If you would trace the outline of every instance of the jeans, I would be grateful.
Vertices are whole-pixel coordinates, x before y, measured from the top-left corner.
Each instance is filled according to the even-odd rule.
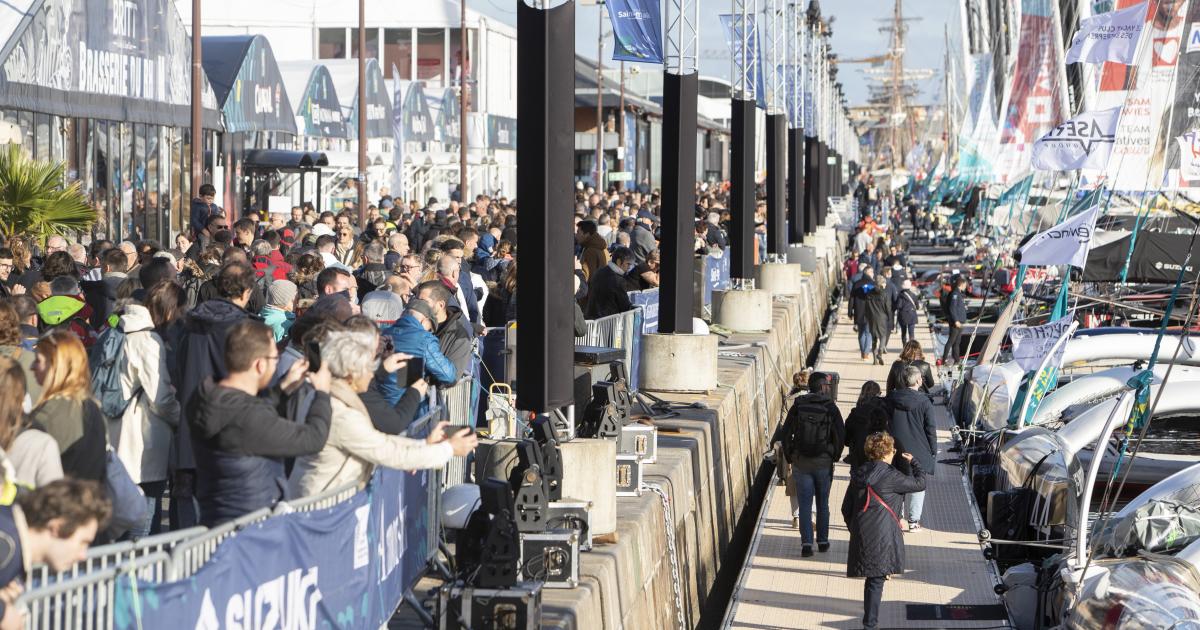
[[[911,339],[915,339],[915,323],[909,324],[900,323],[898,326],[900,330],[902,338],[902,343],[906,343]]]
[[[923,512],[923,507],[926,491],[905,494],[905,510],[907,514],[907,519],[909,523],[919,523]]]
[[[826,543],[829,539],[829,497],[833,474],[831,469],[825,468],[815,471],[801,471],[794,468],[793,475],[797,491],[799,504],[799,523],[803,546],[813,546],[814,536],[812,518],[812,505],[815,497],[817,510],[816,537],[818,543]]]
[[[129,530],[124,538],[134,540],[155,534],[160,533],[162,516],[162,498],[166,490],[167,482],[165,481],[145,482],[138,485],[142,488],[147,504],[147,513],[143,523]]]
[[[878,616],[885,580],[884,576],[866,578],[864,588],[864,605],[863,628],[866,630],[875,630],[878,626]]]
[[[860,352],[865,355],[872,351],[873,338],[869,330],[866,326],[863,326],[858,333]]]

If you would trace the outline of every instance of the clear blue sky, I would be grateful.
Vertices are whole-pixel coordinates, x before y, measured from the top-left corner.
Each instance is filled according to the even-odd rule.
[[[887,34],[878,32],[876,19],[890,19],[893,11],[893,0],[826,0],[821,3],[823,16],[835,15],[833,44],[834,52],[846,59],[872,56],[883,52],[888,45]],[[903,10],[906,17],[921,17],[920,21],[910,22],[905,64],[911,67],[932,68],[940,73],[943,63],[943,26],[949,24],[952,39],[956,37],[958,26],[958,0],[905,0]],[[702,61],[701,70],[702,74],[728,78],[730,74],[730,63],[719,14],[731,12],[732,0],[700,0]],[[596,49],[597,8],[593,6],[577,6],[576,33],[577,48],[583,56],[594,58]],[[466,0],[469,8],[510,24],[515,24],[517,0]],[[867,80],[858,69],[863,65],[846,65],[839,73],[851,105],[863,103],[868,95]],[[917,101],[930,104],[939,98],[940,79],[936,78],[927,82]],[[611,58],[611,39],[605,49],[605,58]]]

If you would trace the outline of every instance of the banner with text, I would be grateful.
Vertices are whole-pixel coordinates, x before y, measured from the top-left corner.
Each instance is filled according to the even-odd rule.
[[[1030,266],[1071,265],[1081,268],[1085,267],[1088,253],[1091,249],[1096,223],[1102,209],[1098,205],[1086,211],[1035,235],[1020,250],[1020,265]]]
[[[662,36],[661,13],[659,0],[608,0],[607,4],[615,41],[612,60],[660,64],[664,62]]]
[[[127,575],[118,580],[114,613],[115,625],[120,630],[179,627],[212,630],[223,628],[335,628],[374,630],[387,623],[406,590],[418,578],[426,562],[427,544],[432,533],[426,530],[424,514],[428,509],[429,473],[379,469],[366,489],[331,508],[276,516],[248,527],[222,542],[210,559],[191,577],[170,583],[132,582]]]
[[[1060,365],[1066,343],[1058,344],[1059,340],[1070,331],[1072,322],[1070,318],[1065,317],[1041,326],[1030,326],[1014,325],[1010,327],[1008,333],[1012,343],[1013,360],[1026,372],[1038,369],[1047,355],[1059,345],[1048,367],[1056,367]]]

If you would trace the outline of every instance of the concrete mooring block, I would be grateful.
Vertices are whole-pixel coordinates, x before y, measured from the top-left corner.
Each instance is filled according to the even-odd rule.
[[[742,290],[714,291],[713,296],[714,320],[718,325],[739,332],[758,332],[770,330],[772,322],[772,296],[770,292],[759,289],[740,289]]]
[[[774,295],[797,295],[803,292],[804,279],[802,266],[797,264],[767,263],[759,266],[757,284],[760,288]]]
[[[717,359],[718,337],[714,335],[647,334],[642,339],[642,354],[640,364],[640,388],[649,391],[674,392],[708,392],[717,387]]]

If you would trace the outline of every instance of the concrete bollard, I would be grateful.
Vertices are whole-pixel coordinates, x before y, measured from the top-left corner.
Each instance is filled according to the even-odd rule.
[[[799,264],[803,271],[812,273],[817,271],[819,262],[816,249],[814,247],[806,245],[790,245],[787,254],[787,259],[789,264]]]
[[[641,339],[642,353],[640,364],[640,388],[649,391],[672,392],[706,392],[717,388],[717,359],[718,337],[714,335],[647,334]]]
[[[616,531],[617,523],[616,494],[616,441],[611,439],[593,439],[577,438],[559,445],[563,469],[562,497],[576,500],[591,501],[590,530],[593,536],[610,534]]]
[[[713,296],[714,320],[720,326],[739,332],[758,332],[770,330],[773,314],[771,293],[760,289],[744,290],[714,291]]]
[[[802,265],[796,264],[766,263],[758,267],[757,286],[773,295],[797,295],[803,292],[804,279],[802,273]]]

